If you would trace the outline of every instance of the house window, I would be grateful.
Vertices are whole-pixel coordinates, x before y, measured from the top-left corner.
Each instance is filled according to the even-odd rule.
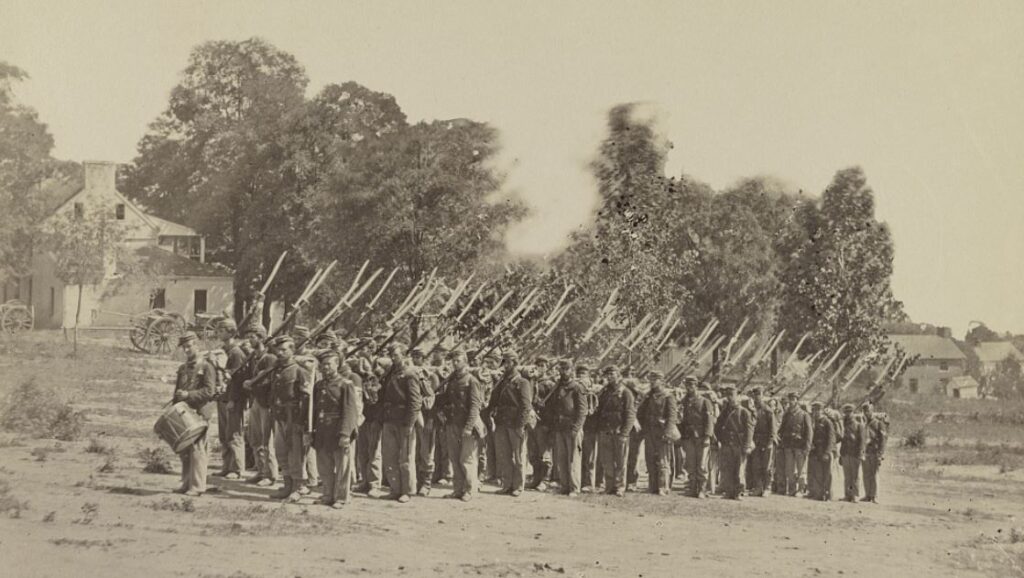
[[[913,393],[918,393],[919,383],[919,382],[917,378],[911,378],[909,381],[910,392]]]
[[[116,205],[115,210],[115,215],[117,220],[125,220],[125,204],[121,203]]]
[[[151,292],[150,303],[150,309],[162,309],[166,308],[166,302],[165,289],[161,288],[157,288]]]
[[[50,287],[49,313],[51,320],[55,315],[56,311],[55,304],[56,306],[55,299],[55,287]]]
[[[940,371],[948,371],[949,369],[949,364],[947,361],[944,361],[940,362],[939,367]]]
[[[74,202],[74,218],[82,218],[84,215],[84,203],[80,202]]]
[[[204,289],[198,289],[194,291],[194,314],[202,314],[207,312],[207,291]]]
[[[173,238],[168,236],[160,236],[159,239],[159,245],[162,246],[169,246],[173,245]]]

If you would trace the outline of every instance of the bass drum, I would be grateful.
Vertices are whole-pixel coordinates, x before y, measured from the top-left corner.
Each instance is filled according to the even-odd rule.
[[[189,447],[198,439],[205,434],[208,428],[208,423],[194,410],[185,401],[175,403],[164,412],[154,425],[154,432],[171,447],[175,453],[180,453]]]

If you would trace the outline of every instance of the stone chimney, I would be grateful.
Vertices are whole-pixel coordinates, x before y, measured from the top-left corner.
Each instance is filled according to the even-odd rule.
[[[952,338],[952,331],[950,327],[945,327],[939,326],[941,327],[937,327],[937,333],[940,337],[947,338],[947,339]]]
[[[94,161],[84,161],[85,189],[90,190],[116,190],[116,176],[117,164],[112,162]]]

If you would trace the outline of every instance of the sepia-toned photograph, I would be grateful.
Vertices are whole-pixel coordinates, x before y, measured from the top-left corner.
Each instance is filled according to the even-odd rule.
[[[0,575],[7,577],[199,578],[432,577],[1024,577],[1024,32],[1021,0],[539,1],[0,0]]]

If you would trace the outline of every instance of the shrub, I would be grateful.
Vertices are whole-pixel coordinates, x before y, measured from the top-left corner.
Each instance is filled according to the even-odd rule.
[[[30,378],[10,393],[0,413],[0,427],[9,431],[33,435],[37,437],[53,437],[63,441],[72,441],[80,437],[85,421],[84,413],[76,410],[68,403],[60,400],[52,390],[47,390],[36,384],[34,378]]]
[[[74,523],[88,525],[92,523],[98,515],[99,505],[91,502],[85,502],[81,509],[83,517],[74,521]]]
[[[913,431],[904,438],[903,443],[904,447],[917,449],[924,448],[927,444],[927,433],[923,428]]]
[[[27,501],[18,499],[11,495],[11,488],[9,483],[5,480],[0,480],[0,512],[11,518],[20,518],[23,511],[28,509],[29,505]]]
[[[169,511],[189,513],[195,512],[195,506],[193,501],[189,498],[183,498],[180,502],[169,497],[165,497],[159,502],[157,502],[150,505],[151,509],[159,511]]]
[[[116,471],[117,467],[117,456],[112,453],[111,454],[107,454],[103,464],[99,467],[98,472],[101,473],[112,473]]]
[[[161,447],[140,450],[139,457],[144,466],[143,471],[147,473],[164,474],[172,473],[171,458],[172,456],[167,448]]]
[[[51,523],[55,521],[56,519],[56,511],[52,511],[47,514],[44,517],[42,521],[45,523]]]
[[[85,450],[88,453],[93,453],[106,455],[110,455],[114,454],[116,450],[112,447],[101,441],[96,438],[91,438],[89,444]]]

